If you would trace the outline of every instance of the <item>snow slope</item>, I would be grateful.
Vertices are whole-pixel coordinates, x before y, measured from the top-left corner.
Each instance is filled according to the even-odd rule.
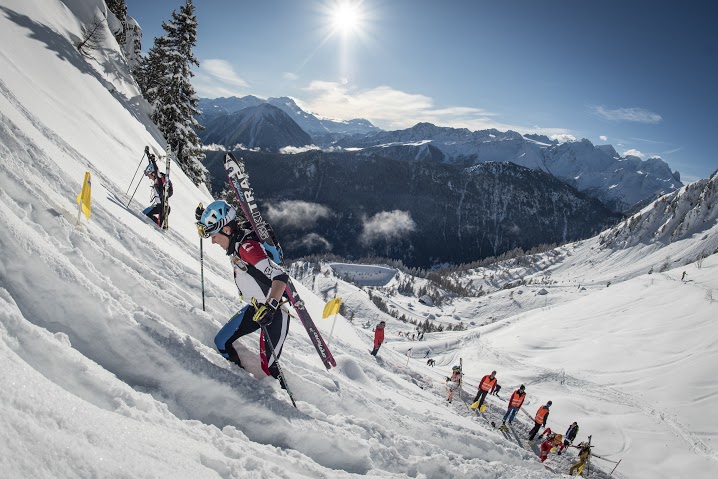
[[[580,441],[593,433],[596,452],[611,460],[624,459],[615,477],[647,478],[716,476],[716,439],[715,328],[718,265],[714,254],[694,268],[695,255],[718,248],[715,224],[688,229],[673,242],[646,242],[619,249],[598,238],[545,254],[535,268],[495,271],[486,284],[497,290],[484,297],[456,300],[431,309],[408,297],[391,296],[396,307],[489,324],[463,332],[430,333],[423,342],[406,341],[395,332],[408,326],[389,318],[386,341],[377,359],[369,355],[373,322],[386,317],[370,301],[366,291],[337,279],[328,270],[308,276],[297,287],[327,338],[332,321],[318,319],[332,287],[356,315],[353,324],[339,315],[330,343],[339,367],[326,372],[301,326],[294,321],[281,360],[298,403],[296,411],[276,382],[259,372],[256,334],[240,340],[239,351],[249,371],[237,369],[214,351],[213,336],[240,305],[226,256],[208,243],[204,250],[207,312],[201,310],[198,240],[192,219],[196,204],[211,200],[174,167],[170,231],[163,233],[141,215],[149,185],[145,180],[129,208],[126,193],[145,144],[161,152],[162,139],[154,127],[111,37],[89,59],[78,54],[72,45],[85,21],[105,6],[100,0],[0,0],[0,300],[0,469],[3,477],[224,477],[300,477],[539,478],[556,476],[537,461],[535,447],[524,439],[531,419],[522,414],[510,435],[492,429],[488,420],[499,420],[506,403],[492,397],[486,418],[477,417],[466,408],[482,375],[495,367],[505,395],[522,381],[529,387],[528,414],[549,397],[554,400],[550,421],[559,431],[576,419],[581,425]],[[463,398],[447,406],[443,378],[461,357],[467,373]],[[93,214],[76,227],[76,196],[86,169],[93,174]],[[543,281],[510,290],[499,290],[503,276],[530,274]],[[573,452],[547,461],[552,470],[564,472],[575,456]],[[431,369],[422,355],[428,345],[438,363]],[[483,282],[487,272],[478,271],[465,280]],[[607,471],[614,464],[593,462]],[[395,279],[382,289],[387,297]],[[539,286],[550,293],[536,297]]]
[[[231,367],[212,347],[215,332],[240,305],[225,255],[209,246],[204,250],[208,311],[201,311],[198,242],[192,216],[197,203],[211,199],[195,188],[176,167],[171,174],[175,185],[169,231],[164,235],[140,214],[149,184],[143,183],[135,200],[127,208],[127,190],[145,144],[161,153],[162,140],[147,118],[147,110],[130,78],[118,68],[123,62],[111,37],[90,58],[79,55],[72,44],[80,36],[80,25],[105,8],[99,0],[2,1],[0,7],[0,207],[2,264],[0,276],[0,413],[3,422],[0,461],[3,477],[346,477],[357,475],[372,477],[547,477],[533,455],[447,409],[440,395],[419,389],[400,368],[404,357],[388,350],[379,361],[367,354],[368,343],[347,324],[337,327],[332,343],[339,367],[325,372],[300,325],[294,324],[282,360],[300,407],[295,411],[274,380]],[[86,169],[93,174],[93,211],[91,220],[75,227],[75,197]],[[241,340],[240,353],[248,364],[257,364],[257,335]],[[323,302],[306,292],[309,309],[319,318]]]

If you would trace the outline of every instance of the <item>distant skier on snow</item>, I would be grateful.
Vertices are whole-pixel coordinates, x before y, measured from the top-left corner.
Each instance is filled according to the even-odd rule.
[[[539,457],[542,463],[547,459],[549,453],[553,451],[558,449],[558,455],[564,447],[562,440],[562,436],[549,432],[545,441],[542,442],[539,449],[540,449]],[[551,431],[548,428],[547,431]]]
[[[574,421],[567,430],[564,441],[564,446],[567,447],[571,445],[575,439],[578,433],[579,429],[578,423]]]
[[[198,233],[205,238],[211,238],[213,244],[217,244],[225,250],[233,265],[235,282],[241,296],[252,303],[246,305],[227,322],[216,335],[215,344],[221,354],[231,362],[243,367],[233,344],[237,339],[260,329],[261,326],[266,326],[269,338],[260,333],[260,346],[261,366],[266,374],[280,380],[281,387],[285,388],[276,361],[280,356],[289,328],[290,317],[287,311],[282,307],[288,275],[277,263],[270,258],[248,222],[241,221],[235,208],[221,199],[209,204],[204,211],[196,210]],[[268,338],[274,351],[274,356],[268,358],[266,344]]]
[[[446,378],[446,384],[449,390],[449,395],[447,401],[452,404],[453,396],[454,392],[460,387],[462,374],[460,366],[456,365],[452,367],[452,376]]]
[[[552,405],[552,401],[548,401],[547,403],[539,408],[536,414],[534,419],[535,423],[534,427],[530,431],[528,439],[531,441],[534,439],[540,428],[546,426],[549,415],[549,409]]]
[[[499,397],[498,394],[500,391],[502,387],[502,386],[497,383],[496,382],[489,393],[491,395],[495,395],[493,396]]]
[[[573,474],[575,470],[578,475],[582,475],[583,469],[591,453],[591,447],[588,443],[582,442],[577,446],[573,446],[579,448],[579,460],[574,464],[570,467],[569,474],[571,477]]]
[[[479,402],[478,406],[479,408],[482,406],[489,391],[495,385],[497,381],[496,375],[496,371],[492,371],[491,373],[484,376],[481,380],[478,387],[478,391],[476,397],[474,398],[474,402]]]
[[[525,392],[525,386],[522,384],[519,389],[513,392],[509,400],[509,405],[507,411],[504,416],[502,422],[502,427],[506,428],[506,424],[507,418],[511,425],[513,421],[517,412],[521,407],[524,401],[526,393]]]
[[[371,355],[376,356],[380,347],[384,340],[384,329],[386,324],[385,321],[381,321],[375,329],[374,344],[374,348],[371,353]]]
[[[149,151],[148,145],[145,149],[145,154],[148,156],[149,164],[143,173],[152,181],[152,188],[150,200],[152,204],[142,212],[150,218],[161,228],[165,220],[164,216],[165,194],[165,183],[167,183],[167,198],[173,196],[173,188],[171,180],[168,179],[164,173],[160,172],[156,160],[156,156]],[[167,213],[168,217],[171,209],[168,204]]]

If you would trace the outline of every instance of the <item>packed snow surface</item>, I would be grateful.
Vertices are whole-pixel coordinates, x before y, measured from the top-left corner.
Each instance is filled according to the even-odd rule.
[[[151,185],[136,172],[145,144],[162,156],[165,142],[148,119],[148,106],[139,95],[112,35],[87,57],[79,54],[73,44],[81,36],[81,26],[106,8],[101,0],[0,0],[0,299],[0,477],[124,477],[221,478],[288,477],[548,478],[566,470],[576,457],[575,450],[541,464],[526,436],[537,407],[553,399],[549,426],[562,433],[574,419],[581,427],[577,443],[591,434],[596,455],[592,477],[603,477],[622,458],[614,478],[705,478],[718,476],[718,391],[715,380],[718,304],[718,262],[715,253],[695,263],[696,254],[718,248],[715,221],[706,215],[674,243],[631,243],[627,237],[596,238],[539,256],[531,268],[471,272],[462,279],[491,293],[428,307],[413,297],[391,293],[396,277],[372,290],[395,308],[441,324],[476,323],[468,330],[427,334],[422,342],[406,339],[412,327],[377,310],[366,289],[338,279],[327,265],[319,272],[293,269],[299,290],[334,353],[338,367],[325,371],[299,321],[294,318],[281,360],[299,408],[294,409],[276,381],[260,372],[257,334],[239,340],[238,350],[248,370],[238,369],[215,352],[213,335],[241,305],[225,254],[207,240],[203,246],[206,311],[201,310],[200,243],[193,221],[196,203],[211,201],[205,189],[196,189],[173,162],[171,173],[174,185],[169,231],[164,233],[142,215]],[[497,369],[502,398],[489,397],[489,411],[481,417],[468,409],[482,375]],[[489,425],[500,420],[511,390],[526,383],[528,398],[510,433],[503,434]],[[324,302],[335,294],[343,296],[354,321],[339,316],[330,339],[331,321],[320,319]],[[92,173],[92,217],[77,224],[77,197],[85,171]],[[450,405],[446,401],[445,377],[462,358],[465,372],[464,393]],[[376,358],[369,355],[376,321],[387,319],[386,341]],[[525,275],[537,282],[503,291],[500,285]],[[129,201],[138,179],[139,192]]]

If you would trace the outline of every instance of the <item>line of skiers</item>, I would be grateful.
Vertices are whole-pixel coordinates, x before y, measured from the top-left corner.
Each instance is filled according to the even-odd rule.
[[[528,435],[528,441],[534,441],[538,432],[543,427],[547,428],[538,437],[542,442],[539,448],[539,459],[544,462],[550,452],[556,451],[559,456],[567,447],[574,447],[579,449],[579,459],[569,470],[571,476],[576,470],[580,475],[590,454],[590,444],[583,442],[576,446],[572,446],[580,428],[575,420],[568,428],[565,435],[553,433],[547,426],[550,409],[553,403],[549,401],[539,407],[534,417],[534,424]],[[488,394],[498,395],[501,387],[497,382],[496,371],[492,371],[480,380],[474,402],[470,407],[483,412],[482,407]],[[526,397],[525,386],[521,385],[509,397],[507,410],[503,417],[500,429],[507,431],[506,421],[510,426],[521,408]],[[459,366],[453,366],[451,378],[446,378],[449,386],[449,392],[448,403],[452,402],[454,391],[461,385],[462,374]]]

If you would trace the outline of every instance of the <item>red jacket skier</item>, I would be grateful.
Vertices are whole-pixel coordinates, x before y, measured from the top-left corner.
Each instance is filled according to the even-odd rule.
[[[384,340],[384,335],[385,321],[381,321],[379,325],[375,329],[374,344],[374,348],[371,353],[375,357],[379,349]]]

